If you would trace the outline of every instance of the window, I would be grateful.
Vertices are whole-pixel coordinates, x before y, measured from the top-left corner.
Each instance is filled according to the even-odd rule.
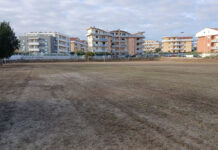
[[[98,38],[98,36],[95,37]]]
[[[105,45],[105,42],[103,42],[103,45]]]
[[[98,44],[98,42],[95,43]]]

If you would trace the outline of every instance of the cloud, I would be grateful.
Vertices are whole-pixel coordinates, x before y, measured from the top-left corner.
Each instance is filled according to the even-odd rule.
[[[204,27],[217,27],[218,21],[217,11],[218,4],[217,0],[171,0],[124,0],[57,0],[0,0],[0,21],[9,21],[17,34],[18,35],[22,35],[23,33],[37,31],[55,31],[64,33],[70,36],[76,36],[86,40],[86,28],[90,26],[95,26],[107,30],[122,29],[131,32],[146,31],[146,38],[159,40],[164,35],[180,33],[182,31],[189,35],[193,35]]]

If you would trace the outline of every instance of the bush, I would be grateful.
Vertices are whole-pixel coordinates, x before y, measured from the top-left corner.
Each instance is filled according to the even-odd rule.
[[[76,54],[79,56],[85,55],[85,53],[83,51],[79,50],[80,51],[76,51]]]
[[[71,55],[74,55],[76,53],[74,52],[70,52]]]
[[[157,53],[161,52],[161,48],[156,48],[155,51]]]

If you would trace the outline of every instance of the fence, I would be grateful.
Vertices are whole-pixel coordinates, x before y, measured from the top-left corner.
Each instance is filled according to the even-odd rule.
[[[14,55],[7,59],[7,61],[54,61],[58,60],[73,61],[113,61],[130,60],[136,60],[149,59],[156,58],[159,56],[153,55],[146,55],[134,57],[118,56],[113,56],[109,55],[103,56],[94,56],[86,58],[83,54],[83,56],[71,55]]]

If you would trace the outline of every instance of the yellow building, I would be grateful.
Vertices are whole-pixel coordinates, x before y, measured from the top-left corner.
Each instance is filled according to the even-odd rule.
[[[156,52],[154,51],[158,48],[161,48],[161,42],[152,40],[145,40],[143,46],[144,44],[144,51],[147,52]]]
[[[96,52],[108,52],[113,54],[114,55],[123,55],[127,54],[129,55],[142,54],[143,52],[143,46],[144,32],[134,33],[136,34],[131,34],[125,31],[120,30],[116,30],[108,32],[94,27],[91,27],[87,29],[88,33],[87,32],[88,42],[88,47],[89,51]]]
[[[78,38],[70,38],[70,50],[71,52],[80,51],[86,52],[88,49],[88,45],[87,41],[83,40],[81,40]]]
[[[179,36],[172,36],[170,37],[163,37],[162,40],[162,52],[169,52],[173,53],[186,52],[191,52],[192,50],[193,37],[189,36],[185,37],[186,36],[177,37]]]

